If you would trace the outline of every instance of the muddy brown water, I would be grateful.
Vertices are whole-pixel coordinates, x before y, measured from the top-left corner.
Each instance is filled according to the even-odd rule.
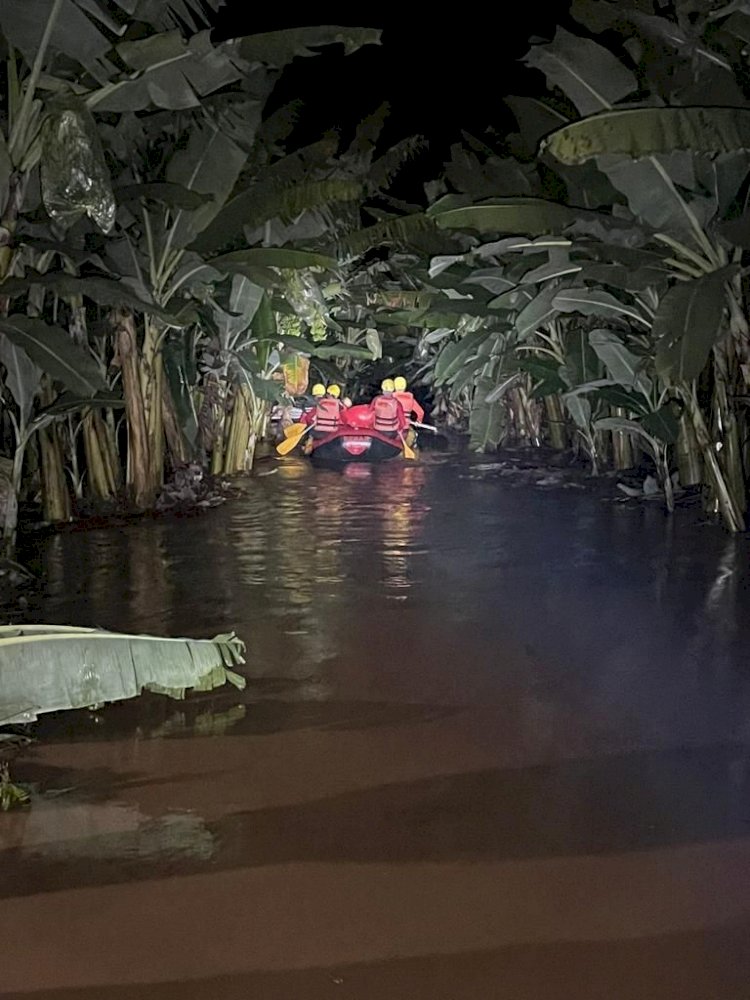
[[[750,545],[688,515],[669,520],[656,505],[615,505],[580,490],[530,486],[497,463],[435,454],[416,464],[334,472],[291,460],[243,487],[241,498],[197,518],[152,521],[46,539],[37,555],[48,581],[29,618],[173,635],[206,636],[233,628],[248,642],[248,687],[176,703],[154,697],[96,712],[47,718],[39,727],[40,742],[16,763],[16,775],[37,788],[33,809],[0,817],[0,994],[38,1000],[322,1000],[657,1000],[746,1000],[750,994]]]

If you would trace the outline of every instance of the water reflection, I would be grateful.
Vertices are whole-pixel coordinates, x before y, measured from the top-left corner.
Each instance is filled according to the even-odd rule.
[[[83,859],[90,861],[125,858],[156,861],[179,857],[208,861],[214,852],[214,838],[201,818],[189,812],[171,813],[155,818],[144,815],[134,806],[112,802],[78,802],[35,796],[33,808],[8,816],[0,827],[0,850],[22,849],[26,858],[60,861]]]
[[[732,539],[686,514],[670,520],[657,505],[623,506],[583,493],[514,486],[489,463],[442,455],[418,463],[326,470],[297,459],[278,463],[279,474],[244,483],[241,499],[192,519],[147,521],[120,528],[49,538],[40,553],[48,578],[47,592],[28,617],[175,634],[208,635],[233,627],[248,641],[251,671],[257,678],[282,679],[317,700],[346,694],[421,697],[425,688],[421,671],[430,670],[430,688],[443,700],[523,698],[540,727],[585,712],[653,740],[677,733],[737,732],[748,699],[744,652],[750,640],[750,623],[744,609],[748,583],[748,539]],[[409,672],[395,669],[402,655],[414,666]]]

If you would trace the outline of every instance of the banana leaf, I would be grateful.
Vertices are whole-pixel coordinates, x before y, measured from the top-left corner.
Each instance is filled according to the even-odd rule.
[[[483,375],[477,380],[469,420],[470,448],[475,451],[487,452],[496,449],[500,443],[505,432],[507,417],[507,412],[501,398],[493,402],[488,402],[488,397],[496,388],[495,379],[487,375]]]
[[[707,107],[656,107],[606,111],[564,126],[542,141],[542,150],[548,152],[567,165],[581,164],[599,155],[616,154],[636,158],[682,150],[712,155],[750,149],[750,109]]]
[[[688,381],[698,378],[706,364],[712,348],[725,330],[723,320],[726,301],[725,284],[736,272],[735,267],[729,266],[670,289],[661,300],[654,319],[653,336],[656,343],[655,367],[660,375],[673,381]]]
[[[187,690],[209,691],[228,682],[242,690],[246,680],[232,668],[244,663],[245,644],[232,633],[216,636],[211,641],[122,634],[98,629],[40,624],[42,625],[0,626],[0,717],[5,725],[33,722],[41,714],[56,711],[85,708],[92,705],[133,698],[146,690],[182,699]]]
[[[550,86],[558,86],[574,104],[583,116],[609,107],[638,89],[638,83],[635,76],[614,54],[592,40],[577,36],[559,27],[551,43],[532,46],[524,60],[527,65],[544,73]]]
[[[380,44],[381,31],[377,29],[350,26],[321,25],[315,26],[298,27],[255,34],[241,39],[238,44],[239,54],[249,62],[256,62],[282,69],[296,57],[318,55],[316,49],[333,44],[342,44],[346,54],[351,54],[364,45]]]
[[[560,232],[574,221],[580,213],[560,203],[540,198],[509,198],[497,199],[480,204],[442,209],[435,205],[428,213],[441,229],[468,229],[485,232],[537,235]]]
[[[65,387],[83,397],[93,396],[97,392],[107,390],[104,380],[93,357],[71,341],[67,333],[60,328],[46,323],[40,319],[17,314],[0,320],[0,330],[17,346],[22,348],[36,365],[52,377],[62,382]]]

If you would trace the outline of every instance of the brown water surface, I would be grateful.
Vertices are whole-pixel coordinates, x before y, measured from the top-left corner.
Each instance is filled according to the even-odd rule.
[[[201,637],[234,628],[248,642],[249,687],[175,703],[155,698],[42,721],[37,745],[16,764],[16,776],[37,786],[33,809],[0,817],[0,993],[35,1000],[593,1000],[745,1000],[750,996],[750,644],[748,545],[688,516],[669,520],[655,504],[635,508],[609,503],[580,491],[522,486],[497,463],[437,454],[418,464],[329,472],[292,459],[244,486],[241,498],[202,516],[50,537],[38,553],[48,584],[30,619]]]

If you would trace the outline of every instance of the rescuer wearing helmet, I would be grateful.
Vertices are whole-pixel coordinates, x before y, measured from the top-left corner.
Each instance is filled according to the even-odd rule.
[[[416,400],[411,392],[407,388],[407,380],[402,376],[398,376],[393,380],[394,388],[394,395],[401,405],[408,419],[410,419],[413,413],[418,422],[424,422],[424,411],[422,407]]]
[[[312,389],[312,394],[317,404],[302,416],[302,422],[312,426],[312,436],[316,438],[326,437],[338,428],[340,421],[340,415],[343,408],[337,394],[340,394],[340,387],[333,385],[327,388],[321,383],[316,383]]]
[[[400,436],[408,427],[408,421],[401,405],[395,396],[395,388],[393,380],[389,378],[381,382],[381,394],[373,399],[371,406],[373,417],[373,428],[383,434],[390,436]]]

